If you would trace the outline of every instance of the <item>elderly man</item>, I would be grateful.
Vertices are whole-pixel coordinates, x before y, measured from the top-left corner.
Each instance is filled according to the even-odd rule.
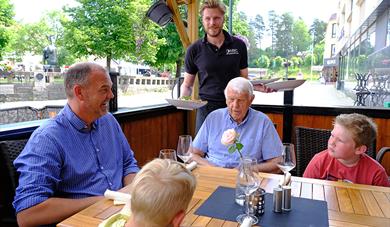
[[[55,118],[49,120],[43,125],[35,130],[19,157],[13,162],[20,174],[19,181],[13,205],[16,211],[19,226],[36,226],[56,223],[91,205],[100,199],[106,189],[117,190],[130,183],[139,169],[133,153],[118,123],[112,115],[107,113],[108,102],[113,96],[111,89],[112,83],[106,70],[97,64],[91,63],[82,63],[72,66],[66,73],[64,82],[68,103]]]
[[[230,154],[226,146],[221,143],[222,134],[229,129],[234,129],[240,136],[239,140],[244,146],[241,151],[242,155],[257,160],[256,170],[262,172],[280,172],[276,164],[278,162],[282,152],[282,143],[270,119],[264,114],[249,107],[254,99],[252,84],[246,79],[242,77],[238,77],[231,80],[224,91],[225,93],[227,108],[218,109],[210,113],[201,127],[193,142],[194,152],[192,159],[202,165],[210,165],[231,168],[237,167],[239,163],[239,155],[237,152]]]

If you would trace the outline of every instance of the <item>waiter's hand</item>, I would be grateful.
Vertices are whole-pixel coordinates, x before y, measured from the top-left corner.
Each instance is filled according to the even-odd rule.
[[[266,93],[276,92],[277,90],[270,88],[265,85],[260,83],[261,84],[252,85],[254,86],[254,90],[257,91],[261,92]]]

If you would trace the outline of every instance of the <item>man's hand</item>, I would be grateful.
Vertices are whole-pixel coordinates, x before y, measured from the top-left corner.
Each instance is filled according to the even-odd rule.
[[[261,84],[258,84],[254,85],[254,90],[257,91],[261,92],[266,93],[276,92],[277,90],[270,88],[265,85],[260,83]]]
[[[209,162],[204,158],[201,156],[204,156],[204,153],[203,152],[199,150],[194,148],[193,151],[192,155],[191,153],[191,159],[190,157],[189,163],[191,163],[191,161],[195,161],[198,165],[209,166],[216,166],[214,165]]]

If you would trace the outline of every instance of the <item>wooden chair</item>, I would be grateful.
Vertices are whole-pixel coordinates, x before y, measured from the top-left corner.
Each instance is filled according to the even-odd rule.
[[[13,167],[13,162],[17,157],[23,149],[28,140],[10,140],[8,141],[0,141],[0,179],[2,182],[2,187],[0,195],[0,226],[17,226],[14,208],[13,209],[12,204],[15,194],[16,187],[18,186],[18,174],[14,166]]]
[[[327,149],[328,140],[331,134],[331,130],[327,129],[308,128],[306,127],[297,126],[295,129],[296,131],[296,145],[297,165],[296,169],[297,173],[297,176],[302,176],[308,164],[315,154]],[[370,157],[375,158],[376,141],[374,140],[373,142],[366,152]]]

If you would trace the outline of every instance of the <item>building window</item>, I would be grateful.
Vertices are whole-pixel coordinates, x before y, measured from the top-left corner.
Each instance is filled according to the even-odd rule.
[[[333,24],[332,25],[332,36],[330,37],[335,38],[336,38],[336,34],[337,24],[335,23]]]
[[[331,44],[331,56],[334,56],[336,49],[335,47],[337,46],[335,44]]]

